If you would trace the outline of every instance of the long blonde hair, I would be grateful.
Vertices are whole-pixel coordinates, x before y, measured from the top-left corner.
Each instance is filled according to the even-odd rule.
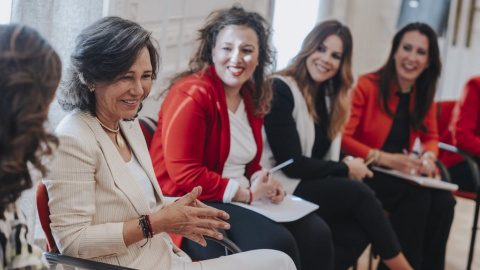
[[[329,139],[332,140],[341,132],[349,117],[350,106],[349,91],[352,86],[354,79],[351,71],[352,59],[352,48],[353,44],[351,34],[349,28],[336,20],[329,20],[316,25],[304,40],[299,53],[293,59],[290,65],[285,69],[277,74],[293,77],[297,83],[306,101],[309,113],[318,124],[318,116],[315,107],[316,94],[320,88],[325,88],[331,95],[331,103],[332,109],[328,121],[328,125],[327,134]],[[343,44],[343,52],[339,71],[330,79],[321,83],[319,87],[309,74],[306,63],[308,57],[320,47],[326,38],[334,34],[339,37]]]

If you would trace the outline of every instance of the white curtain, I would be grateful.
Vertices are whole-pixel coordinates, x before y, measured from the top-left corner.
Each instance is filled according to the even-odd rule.
[[[64,73],[69,63],[69,57],[73,49],[76,36],[80,33],[82,29],[94,22],[102,17],[103,4],[103,0],[12,0],[12,11],[11,22],[28,25],[33,27],[41,33],[50,43],[61,57]],[[27,217],[28,226],[30,230],[29,238],[32,242],[35,237],[37,243],[41,248],[45,248],[43,232],[36,221],[35,187],[30,190],[25,191],[22,195],[21,200],[21,206]],[[65,114],[55,100],[50,107],[48,128],[53,130]],[[38,173],[33,172],[32,178],[39,179]]]

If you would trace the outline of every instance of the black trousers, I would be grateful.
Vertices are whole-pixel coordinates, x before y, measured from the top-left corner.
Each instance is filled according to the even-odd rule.
[[[394,257],[402,250],[392,227],[379,201],[372,190],[362,182],[345,178],[333,178],[328,178],[313,180],[303,180],[297,187],[294,194],[319,205],[317,212],[328,224],[332,232],[335,250],[335,269],[346,269],[354,264],[370,242],[378,252],[382,258],[387,259]]]
[[[457,164],[456,164],[448,169],[451,176],[453,182],[459,185],[459,189],[465,191],[476,192],[476,187],[473,180],[473,177],[469,168],[466,162],[467,161],[463,161]],[[480,159],[477,157],[474,158],[474,159],[480,169]]]
[[[365,180],[365,181],[375,192],[382,204],[384,208],[389,214],[389,218],[399,240],[406,258],[414,269],[443,269],[445,261],[445,251],[450,229],[454,214],[454,207],[456,202],[451,192],[434,189],[426,188],[414,185],[407,181],[385,174],[376,171],[374,178]],[[385,265],[381,264],[378,269],[388,269]]]
[[[273,249],[282,251],[289,255],[295,263],[298,269],[333,269],[333,244],[330,230],[326,223],[317,215],[313,213],[306,216],[296,221],[287,223],[277,223],[261,215],[254,212],[238,206],[230,204],[206,202],[207,205],[226,211],[231,216],[228,221],[231,225],[231,229],[226,231],[226,236],[237,244],[244,251],[259,249]],[[217,244],[209,242],[205,248],[188,239],[185,238],[182,244],[182,249],[194,259],[205,259],[216,258],[225,254],[224,248]]]

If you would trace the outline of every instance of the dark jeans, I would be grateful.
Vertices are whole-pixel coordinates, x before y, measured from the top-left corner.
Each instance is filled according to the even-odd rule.
[[[231,216],[228,221],[231,225],[231,229],[226,231],[227,237],[233,241],[244,251],[259,249],[271,249],[283,251],[291,257],[295,263],[298,269],[333,269],[333,246],[331,233],[326,223],[317,215],[313,213],[306,216],[296,221],[287,223],[277,223],[261,215],[254,212],[238,206],[230,204],[206,202],[207,205],[226,211]],[[205,259],[216,258],[225,254],[224,248],[217,244],[209,242],[205,248],[185,238],[182,244],[182,249],[194,259]]]
[[[382,203],[385,210],[388,211],[390,220],[399,240],[406,258],[414,269],[443,269],[445,260],[445,251],[452,221],[453,221],[454,209],[456,202],[451,192],[414,185],[407,181],[385,174],[376,171],[374,178],[365,180],[365,182],[375,191],[377,196]],[[385,265],[380,264],[378,269],[388,269]]]
[[[328,178],[312,180],[303,180],[297,187],[294,194],[319,205],[317,212],[328,224],[332,232],[335,249],[335,269],[346,269],[354,264],[369,243],[373,246],[384,259],[389,259],[397,255],[401,249],[395,234],[386,216],[381,204],[371,189],[362,182],[345,178],[333,178]]]

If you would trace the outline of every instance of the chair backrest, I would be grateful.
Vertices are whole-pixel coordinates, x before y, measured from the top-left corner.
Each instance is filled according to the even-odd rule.
[[[151,142],[153,138],[153,136],[157,127],[157,121],[153,120],[152,118],[146,117],[139,117],[139,122],[145,139],[147,144],[147,147],[150,148]]]
[[[36,192],[36,197],[37,209],[42,229],[45,234],[47,242],[47,251],[49,252],[58,253],[58,248],[57,248],[51,231],[50,224],[51,222],[49,217],[50,213],[48,203],[49,200],[48,193],[45,186],[42,181],[38,181]]]

